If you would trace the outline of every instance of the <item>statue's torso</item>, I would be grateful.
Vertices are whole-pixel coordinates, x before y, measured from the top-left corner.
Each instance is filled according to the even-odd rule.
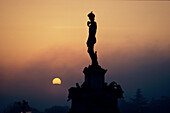
[[[91,25],[89,27],[89,38],[95,38],[96,30],[97,30],[97,26],[96,22],[91,22]]]

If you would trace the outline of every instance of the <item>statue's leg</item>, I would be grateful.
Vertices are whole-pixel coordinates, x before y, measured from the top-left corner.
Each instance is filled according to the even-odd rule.
[[[92,62],[93,67],[95,65],[98,65],[97,56],[97,52],[94,53],[94,45],[90,45],[92,46],[88,46],[88,52]]]
[[[92,65],[98,66],[96,65],[98,65],[97,56],[97,52],[96,50],[92,57]]]
[[[90,47],[88,47],[88,52],[91,59],[92,61],[93,55],[93,49]]]
[[[88,48],[88,52],[92,62],[92,66],[93,65],[94,53],[94,49],[93,51],[94,45],[89,45]]]

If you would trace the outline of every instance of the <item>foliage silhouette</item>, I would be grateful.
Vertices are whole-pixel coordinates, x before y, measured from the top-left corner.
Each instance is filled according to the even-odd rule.
[[[130,100],[131,101],[127,101],[123,99],[119,102],[120,113],[170,113],[170,98],[166,96],[163,96],[159,99],[154,99],[153,97],[151,101],[150,101],[145,98],[142,94],[141,89],[137,89],[136,94],[133,99],[132,97]]]

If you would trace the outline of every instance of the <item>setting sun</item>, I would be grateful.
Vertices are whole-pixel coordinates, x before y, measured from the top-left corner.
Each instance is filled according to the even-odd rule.
[[[61,84],[61,79],[59,78],[54,78],[52,82],[54,84]]]

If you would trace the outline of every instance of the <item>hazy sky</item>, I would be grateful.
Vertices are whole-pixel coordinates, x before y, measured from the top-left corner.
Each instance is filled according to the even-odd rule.
[[[75,86],[76,81],[82,84],[84,80],[83,69],[90,64],[90,59],[87,53],[86,41],[88,37],[88,27],[85,25],[88,20],[87,14],[93,10],[96,15],[96,21],[98,26],[97,33],[97,42],[94,49],[98,51],[99,64],[104,68],[108,70],[106,74],[106,80],[108,83],[115,81],[120,84],[125,92],[124,95],[126,99],[134,96],[137,88],[141,88],[144,95],[149,98],[153,97],[170,96],[170,41],[170,2],[166,1],[140,1],[92,0],[20,0],[0,0],[0,90],[0,106],[6,105],[12,102],[24,99],[28,100],[32,106],[40,109],[54,105],[69,105],[70,103],[66,102],[68,93],[68,88]],[[62,85],[52,85],[51,80],[56,77],[60,77],[62,81]]]

